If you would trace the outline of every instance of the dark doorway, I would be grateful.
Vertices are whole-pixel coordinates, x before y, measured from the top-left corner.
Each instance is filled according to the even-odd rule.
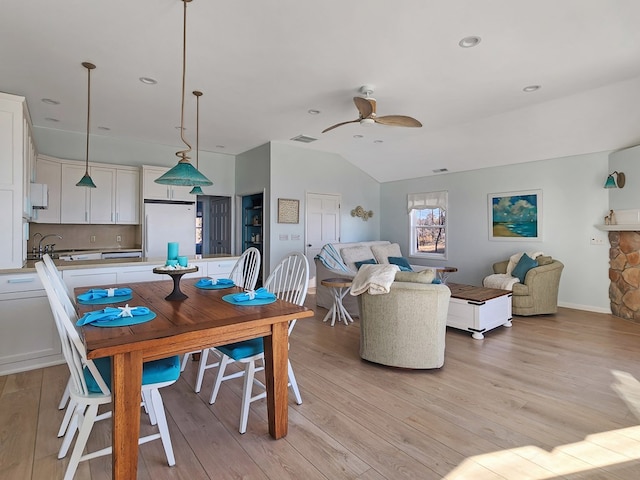
[[[201,224],[202,232],[200,249],[202,254],[206,255],[213,254],[231,254],[231,198],[220,196],[208,196],[198,196],[198,216],[201,214],[202,223]]]

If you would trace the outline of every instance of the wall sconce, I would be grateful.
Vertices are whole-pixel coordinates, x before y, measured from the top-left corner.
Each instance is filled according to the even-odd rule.
[[[622,172],[615,171],[608,175],[605,183],[604,188],[623,188],[626,181],[625,176],[626,175]],[[614,179],[614,175],[617,177]]]
[[[351,210],[351,216],[354,217],[358,217],[362,218],[363,221],[367,221],[369,218],[373,216],[374,212],[370,210],[371,211],[365,211],[363,207],[358,205],[355,209]]]

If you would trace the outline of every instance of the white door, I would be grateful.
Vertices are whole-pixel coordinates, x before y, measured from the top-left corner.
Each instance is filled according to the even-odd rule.
[[[309,261],[310,271],[309,275],[310,281],[309,286],[312,287],[316,285],[316,277],[314,257],[318,254],[324,245],[328,243],[339,243],[340,235],[340,208],[341,196],[334,194],[321,194],[307,193],[306,198],[306,212],[305,255]]]

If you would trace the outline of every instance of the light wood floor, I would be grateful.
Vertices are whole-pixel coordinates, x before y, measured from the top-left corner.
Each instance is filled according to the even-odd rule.
[[[201,394],[193,393],[194,361],[176,384],[162,390],[178,465],[167,468],[159,441],[140,447],[139,479],[267,479],[278,480],[355,479],[362,480],[405,479],[638,479],[640,473],[640,326],[608,315],[563,309],[555,316],[515,317],[513,328],[497,328],[479,342],[462,332],[448,329],[445,365],[438,371],[410,371],[383,367],[362,361],[358,355],[359,334],[358,321],[351,326],[322,324],[325,309],[317,309],[316,318],[299,321],[292,335],[290,355],[305,403],[297,407],[290,396],[289,435],[276,442],[267,435],[265,401],[253,403],[246,435],[238,434],[240,380],[225,382],[216,405],[208,405],[214,371],[208,371]],[[56,407],[67,377],[64,365],[0,378],[0,479],[61,479],[67,462],[55,459],[60,440],[55,437],[62,413]],[[76,478],[97,480],[110,478],[110,456],[82,463]],[[93,431],[90,446],[91,450],[110,442],[108,421]],[[315,296],[308,296],[308,305],[315,308]]]

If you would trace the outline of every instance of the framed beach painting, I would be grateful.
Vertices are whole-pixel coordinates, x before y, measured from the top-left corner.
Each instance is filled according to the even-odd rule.
[[[489,227],[489,239],[503,241],[542,241],[542,189],[516,192],[494,193],[488,195]]]

